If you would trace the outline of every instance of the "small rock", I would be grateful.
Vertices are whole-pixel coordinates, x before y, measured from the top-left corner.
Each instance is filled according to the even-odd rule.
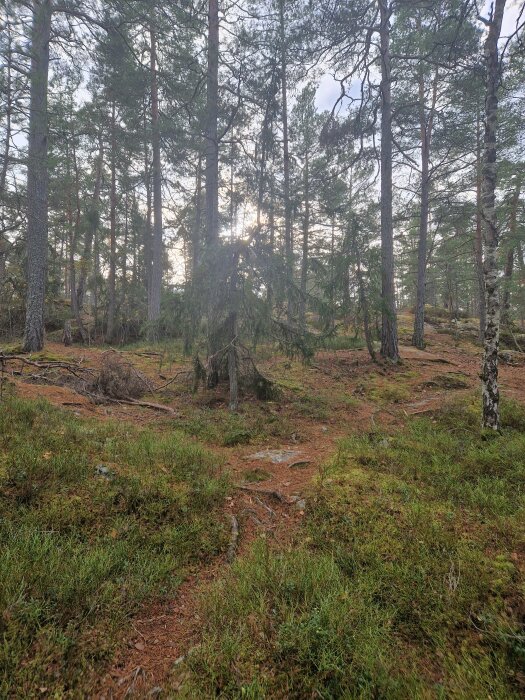
[[[326,426],[322,426],[321,429],[322,432],[324,433],[328,432],[328,427]]]
[[[294,506],[297,510],[302,511],[304,511],[306,507],[306,503],[305,499],[301,498],[300,498],[295,502]]]
[[[106,480],[110,480],[114,478],[114,474],[111,469],[108,468],[108,467],[103,464],[98,464],[95,469],[97,477],[98,476],[108,479]]]

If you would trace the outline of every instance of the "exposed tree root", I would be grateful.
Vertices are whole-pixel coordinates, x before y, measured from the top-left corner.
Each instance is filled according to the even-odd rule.
[[[259,489],[254,487],[250,487],[242,485],[235,485],[235,488],[249,493],[252,493],[271,497],[283,504],[290,505],[289,501],[286,498],[281,492],[275,490],[271,490]]]

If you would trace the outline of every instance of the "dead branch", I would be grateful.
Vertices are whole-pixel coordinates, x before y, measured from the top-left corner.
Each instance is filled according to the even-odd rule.
[[[120,403],[139,406],[155,410],[167,412],[175,417],[181,416],[172,408],[168,406],[161,404],[154,403],[140,400],[126,399],[124,400],[120,400]]]
[[[87,367],[82,367],[80,363],[75,363],[63,361],[47,361],[49,362],[31,360],[25,357],[18,355],[4,354],[0,354],[0,362],[5,363],[14,361],[18,361],[25,365],[32,366],[42,369],[64,369],[73,373],[76,371],[85,372],[95,374],[94,370]]]
[[[87,391],[83,392],[76,392],[81,395],[85,395],[92,399],[93,403],[103,404],[108,403],[131,405],[148,408],[155,410],[167,412],[175,417],[179,417],[179,416],[174,409],[168,406],[136,399],[118,399],[103,395]]]
[[[174,376],[164,384],[153,388],[150,393],[155,393],[163,390],[169,386],[177,380],[179,376],[186,375],[187,378],[190,378],[193,374],[193,370],[182,370],[178,372]]]
[[[230,540],[227,552],[227,561],[231,563],[235,557],[237,549],[239,534],[239,526],[237,518],[233,515],[230,515],[231,525],[231,533]]]

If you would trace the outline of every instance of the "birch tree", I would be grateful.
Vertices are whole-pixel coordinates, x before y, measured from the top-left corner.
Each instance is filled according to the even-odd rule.
[[[502,69],[498,44],[500,38],[506,0],[496,0],[490,19],[487,21],[488,29],[484,47],[484,54],[486,70],[485,120],[484,148],[481,185],[482,207],[481,211],[484,243],[484,271],[486,295],[486,323],[484,335],[484,348],[481,373],[482,387],[482,427],[500,430],[500,420],[498,374],[498,358],[500,323],[499,279],[498,258],[499,232],[496,208],[497,152],[498,93]]]

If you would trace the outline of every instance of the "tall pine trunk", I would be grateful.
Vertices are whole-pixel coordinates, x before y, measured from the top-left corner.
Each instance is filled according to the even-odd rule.
[[[378,0],[380,12],[381,93],[381,255],[382,277],[382,317],[381,340],[381,356],[395,363],[399,360],[397,325],[395,302],[393,234],[392,193],[392,121],[391,78],[390,34],[389,23],[390,11],[388,0]]]
[[[162,179],[160,145],[158,84],[157,71],[156,38],[153,24],[150,24],[150,61],[151,83],[151,116],[152,138],[152,153],[153,157],[152,168],[153,194],[153,230],[152,253],[151,283],[149,288],[148,309],[148,322],[157,322],[160,316],[160,309],[162,278],[162,256],[163,234],[162,211]],[[157,329],[153,329],[153,335],[157,336]]]
[[[479,339],[483,341],[485,331],[486,319],[485,283],[483,265],[483,244],[482,221],[482,201],[481,197],[482,165],[481,130],[481,119],[478,108],[477,125],[477,133],[476,137],[477,141],[476,184],[476,219],[474,245],[474,249],[478,290],[479,331]]]
[[[143,245],[144,261],[144,269],[146,289],[149,297],[151,285],[152,261],[152,211],[153,207],[152,202],[151,171],[149,153],[148,135],[146,109],[144,115],[144,182],[146,194],[146,214]]]
[[[274,295],[274,273],[273,260],[275,252],[275,180],[273,166],[270,176],[269,199],[269,250],[267,270],[267,291],[266,298],[268,314],[271,317],[273,309]]]
[[[485,43],[486,83],[484,151],[481,188],[482,198],[482,215],[484,246],[484,272],[486,295],[486,322],[484,338],[484,350],[481,373],[482,385],[482,427],[499,430],[500,423],[498,375],[498,359],[500,320],[500,308],[497,251],[499,243],[499,232],[496,211],[497,143],[498,93],[501,71],[498,46],[506,0],[496,0]]]
[[[69,277],[69,294],[72,315],[77,316],[76,289],[76,272],[75,265],[76,233],[74,224],[73,207],[71,185],[71,172],[69,148],[69,144],[66,139],[66,154],[68,181],[67,213],[68,227],[68,255]]]
[[[365,286],[362,270],[360,253],[356,238],[357,231],[353,231],[352,240],[356,264],[356,274],[358,283],[359,301],[363,318],[363,325],[365,340],[370,357],[375,363],[376,359],[376,354],[373,345],[372,332],[371,334],[369,309]]]
[[[5,186],[7,175],[12,133],[13,92],[12,89],[12,64],[13,58],[11,25],[7,8],[6,13],[5,30],[7,38],[5,53],[6,59],[4,92],[5,90],[5,115],[6,119],[4,147],[2,157],[2,167],[0,171],[0,196],[3,194]],[[3,276],[0,271],[0,281]],[[0,260],[3,260],[1,253],[0,254]],[[0,248],[2,245],[2,241],[0,241]]]
[[[519,241],[517,241],[517,216],[522,183],[522,175],[521,172],[518,176],[511,203],[511,210],[509,220],[509,247],[507,255],[504,273],[504,288],[503,293],[501,322],[502,326],[509,326],[511,322],[510,313],[510,288],[514,266],[515,251],[517,244],[519,247]]]
[[[284,8],[285,0],[279,0],[280,57],[281,79],[282,119],[283,141],[283,186],[285,230],[284,235],[286,271],[286,288],[287,320],[290,324],[293,319],[293,303],[292,299],[293,279],[293,243],[292,220],[292,209],[290,195],[290,162],[288,116],[287,58],[285,28]]]
[[[79,278],[76,293],[79,327],[83,342],[88,341],[88,335],[83,325],[82,319],[82,315],[88,275],[92,265],[92,252],[94,240],[99,223],[99,215],[100,197],[103,169],[103,142],[102,135],[100,132],[99,137],[99,147],[98,154],[95,166],[95,179],[93,196],[88,209],[87,217],[87,225],[82,256],[79,271]]]
[[[208,288],[207,311],[207,329],[208,361],[206,383],[208,389],[216,386],[219,380],[219,373],[215,355],[221,346],[220,329],[217,307],[217,290],[219,283],[219,272],[217,268],[217,256],[219,244],[219,217],[218,200],[219,178],[218,108],[219,27],[218,0],[208,0],[208,50],[206,126],[205,195],[206,223],[206,235],[205,258]]]
[[[206,234],[207,244],[212,247],[217,244],[219,235],[218,205],[219,171],[218,118],[218,72],[219,50],[219,29],[218,0],[209,0],[208,7],[208,55],[206,117],[206,162],[205,166],[206,212]]]
[[[106,341],[110,343],[114,341],[115,337],[116,311],[116,203],[116,124],[116,106],[114,101],[112,105],[111,122],[111,160],[110,164],[111,170],[110,205],[110,251],[109,260],[108,293],[107,321],[106,330]]]
[[[24,350],[29,352],[42,350],[44,343],[44,310],[47,264],[48,216],[48,95],[49,47],[51,28],[52,5],[50,0],[34,0],[31,39],[30,107],[27,172],[27,232],[26,236],[27,258],[27,291]]]
[[[304,213],[303,228],[302,249],[301,272],[300,294],[299,317],[299,322],[300,328],[304,331],[306,328],[306,309],[307,287],[309,249],[310,210],[310,193],[309,170],[309,154],[307,149],[305,155],[304,178]]]
[[[189,279],[187,283],[189,309],[187,313],[187,321],[184,334],[184,354],[189,355],[193,347],[195,341],[199,319],[198,292],[198,271],[200,262],[200,258],[202,211],[202,157],[199,153],[196,170],[196,186],[194,200],[194,219],[191,232],[190,251]]]
[[[427,120],[425,105],[425,89],[423,68],[421,65],[419,73],[419,110],[422,170],[421,175],[421,189],[420,212],[418,251],[417,286],[414,330],[412,344],[421,350],[425,347],[424,332],[425,304],[428,237],[430,182],[429,166],[430,162],[430,152],[435,104],[437,99],[437,91],[439,74],[437,69],[434,77],[432,95],[432,102]]]

